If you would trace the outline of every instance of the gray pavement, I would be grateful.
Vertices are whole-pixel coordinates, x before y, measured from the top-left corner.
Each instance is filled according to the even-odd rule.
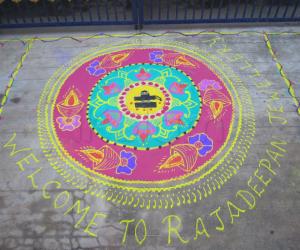
[[[294,102],[265,42],[263,32],[270,33],[269,38],[278,60],[282,65],[285,73],[292,83],[297,98],[300,97],[299,77],[300,47],[300,35],[291,33],[300,31],[299,26],[286,24],[278,26],[248,27],[210,27],[209,31],[228,32],[253,31],[262,33],[248,33],[224,35],[209,33],[191,37],[178,34],[170,34],[157,38],[147,36],[130,38],[114,37],[91,38],[80,42],[70,39],[46,42],[37,39],[33,44],[23,63],[10,90],[7,102],[4,107],[0,122],[0,249],[41,249],[45,250],[56,249],[145,249],[150,250],[197,249],[260,249],[299,249],[300,243],[300,181],[300,135],[299,116]],[[151,43],[162,39],[191,45],[201,49],[222,66],[226,72],[236,85],[244,84],[251,97],[255,116],[256,130],[253,141],[238,170],[224,174],[224,184],[209,187],[202,183],[203,196],[194,203],[193,199],[181,200],[181,206],[153,208],[125,206],[115,201],[99,197],[87,191],[93,184],[88,182],[75,186],[51,166],[40,146],[37,119],[37,108],[40,97],[46,83],[58,68],[62,66],[78,55],[94,48],[136,40],[142,42],[148,39]],[[66,36],[91,36],[99,31],[95,28],[83,30],[71,30],[57,29],[18,31],[1,31],[0,36],[0,95],[2,98],[11,75],[27,45],[9,39],[39,37],[48,38]],[[175,29],[181,32],[199,32],[207,29],[203,27],[185,26]],[[151,33],[161,33],[167,30],[176,30],[171,27],[165,28],[149,27],[143,31]],[[131,30],[111,31],[104,29],[100,31],[110,34],[134,34]],[[250,117],[250,113],[243,112],[241,116]],[[45,193],[44,185],[50,182],[49,187]],[[60,183],[59,187],[53,181]]]

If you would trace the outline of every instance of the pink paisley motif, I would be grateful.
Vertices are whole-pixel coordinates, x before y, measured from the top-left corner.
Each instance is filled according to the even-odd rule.
[[[122,92],[121,91],[120,87],[116,84],[118,83],[113,82],[112,83],[106,86],[103,86],[103,88],[105,92],[106,95],[109,95],[114,94]]]
[[[138,74],[136,74],[136,77],[140,80],[144,81],[150,78],[151,76],[151,74],[147,72],[143,69],[142,68]]]
[[[178,94],[183,94],[186,92],[184,91],[187,86],[187,84],[182,84],[175,82],[173,82],[170,87],[169,90],[171,93]]]

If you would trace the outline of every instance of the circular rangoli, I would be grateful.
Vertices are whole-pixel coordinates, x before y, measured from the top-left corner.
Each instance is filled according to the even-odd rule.
[[[89,190],[111,200],[117,201],[122,194],[122,203],[133,205],[138,193],[152,208],[157,200],[153,196],[156,191],[166,191],[166,197],[173,194],[171,190],[187,186],[191,188],[207,176],[213,181],[226,167],[222,163],[226,162],[235,169],[233,162],[236,152],[247,150],[251,141],[246,145],[246,136],[254,132],[250,131],[251,101],[243,85],[235,86],[229,78],[225,78],[221,69],[203,54],[169,43],[157,45],[145,42],[141,44],[130,43],[122,46],[118,45],[105,49],[96,49],[86,53],[67,66],[59,70],[46,86],[40,101],[39,112],[39,125],[42,148],[53,167],[59,171],[74,185],[78,185],[86,179],[92,179],[96,186]],[[111,188],[111,196],[99,189],[104,186]],[[243,112],[247,112],[247,117],[243,119]],[[134,195],[127,192],[134,191]],[[132,204],[128,203],[132,197]]]

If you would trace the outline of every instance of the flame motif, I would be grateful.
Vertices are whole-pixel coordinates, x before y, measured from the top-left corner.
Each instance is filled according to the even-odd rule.
[[[64,101],[63,102],[64,105],[67,106],[75,106],[79,104],[80,102],[77,94],[74,89],[71,89],[68,94]]]
[[[211,111],[213,115],[213,118],[216,119],[221,113],[224,107],[224,106],[223,102],[219,101],[212,101],[209,105]]]
[[[75,89],[71,89],[65,99],[56,105],[58,111],[62,116],[67,117],[72,117],[80,112],[84,104],[84,103],[79,100],[77,92],[76,93]]]
[[[179,144],[172,147],[171,146],[170,153],[170,157],[164,161],[166,162],[159,166],[159,170],[168,169],[179,168],[183,170],[185,172],[191,172],[195,165],[198,157],[198,152],[196,147],[192,145],[188,144]]]
[[[115,168],[120,164],[121,160],[118,154],[110,147],[106,145],[98,149],[92,147],[79,150],[79,151],[83,156],[85,158],[89,160],[93,163],[93,170],[106,170]]]

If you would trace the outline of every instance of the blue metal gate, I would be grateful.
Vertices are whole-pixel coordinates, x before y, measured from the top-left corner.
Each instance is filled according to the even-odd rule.
[[[220,22],[218,23],[239,22],[264,22],[287,21],[300,21],[300,10],[299,6],[300,0],[0,0],[0,28],[25,27],[48,26],[92,25],[135,25],[136,28],[140,28],[144,25],[153,24],[166,24],[203,23]]]
[[[241,22],[265,22],[296,21],[300,21],[300,15],[299,0],[142,0],[144,11],[142,23],[147,24],[194,23],[218,23]]]
[[[88,25],[138,25],[137,13],[138,5],[137,6],[138,0],[0,0],[0,28],[25,27],[54,26],[65,26]]]

